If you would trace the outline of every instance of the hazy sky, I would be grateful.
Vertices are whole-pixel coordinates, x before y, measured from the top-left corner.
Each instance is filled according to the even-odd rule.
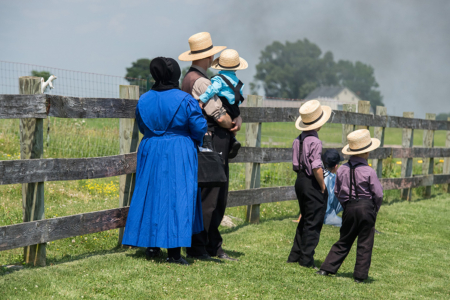
[[[179,54],[189,49],[187,40],[191,34],[203,31],[210,31],[215,45],[225,45],[236,50],[249,62],[250,68],[237,74],[247,85],[252,80],[261,49],[276,40],[283,42],[306,38],[319,45],[323,52],[332,51],[336,59],[357,60],[372,65],[389,113],[398,115],[405,111],[414,111],[417,117],[423,117],[426,112],[438,113],[450,111],[450,1],[446,0],[339,0],[290,1],[234,0],[213,1],[209,0],[175,0],[153,1],[127,0],[19,1],[0,0],[0,60],[28,63],[81,71],[123,76],[126,68],[136,59],[163,56],[177,58]],[[187,63],[180,63],[183,68]]]

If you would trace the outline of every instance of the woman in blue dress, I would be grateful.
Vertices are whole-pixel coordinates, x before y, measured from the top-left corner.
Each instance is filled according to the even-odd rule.
[[[180,68],[177,62],[170,58],[159,57],[152,60],[150,67],[150,71],[155,83],[150,91],[141,96],[136,107],[136,119],[140,131],[144,136],[138,148],[137,157],[136,184],[129,211],[122,244],[140,247],[149,247],[147,253],[159,254],[159,247],[168,248],[168,256],[167,261],[173,263],[188,264],[181,256],[181,247],[191,247],[191,238],[193,234],[201,232],[203,228],[200,193],[197,179],[198,167],[197,146],[201,146],[203,137],[207,130],[207,125],[197,101],[188,94],[179,89]]]

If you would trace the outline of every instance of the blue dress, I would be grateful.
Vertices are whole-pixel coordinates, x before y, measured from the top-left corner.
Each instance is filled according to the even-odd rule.
[[[343,209],[339,201],[334,192],[335,188],[336,175],[328,171],[328,175],[324,179],[325,184],[328,191],[328,197],[327,208],[324,219],[324,224],[338,227],[342,227],[342,218],[336,215],[340,212],[344,210]]]
[[[122,244],[143,247],[160,247],[164,248],[187,247],[191,246],[191,235],[203,231],[200,191],[197,185],[198,161],[196,146],[202,144],[203,137],[207,130],[207,124],[196,100],[186,93],[177,89],[163,91],[149,91],[141,96],[136,107],[136,120],[140,130],[144,135],[138,149],[137,156],[136,184],[129,211]]]

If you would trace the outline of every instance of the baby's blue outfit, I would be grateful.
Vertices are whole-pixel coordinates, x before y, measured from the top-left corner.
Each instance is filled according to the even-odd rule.
[[[344,210],[343,209],[338,199],[335,195],[334,191],[335,187],[336,175],[330,172],[329,171],[327,175],[324,179],[324,181],[328,191],[328,197],[327,208],[324,220],[324,224],[329,225],[340,227],[342,226],[342,218],[336,215],[340,212]]]
[[[207,89],[199,98],[204,104],[212,97],[217,94],[219,96],[225,97],[229,102],[232,106],[235,102],[235,95],[233,91],[224,81],[220,76],[216,76],[211,79],[211,85]],[[220,70],[219,74],[223,75],[232,83],[235,88],[239,81],[236,75],[236,71],[228,71]],[[243,84],[240,91],[242,95],[242,93],[244,86]]]

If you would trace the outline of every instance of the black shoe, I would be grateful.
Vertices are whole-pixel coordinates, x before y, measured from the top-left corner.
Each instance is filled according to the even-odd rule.
[[[209,261],[220,261],[218,260],[213,258],[208,254],[204,254],[196,256],[191,255],[187,255],[187,258],[190,258],[198,260]]]
[[[364,283],[364,280],[362,280],[364,279],[354,278],[354,282],[357,283]]]
[[[156,248],[148,247],[146,250],[145,255],[146,253],[146,258],[149,259],[161,256],[161,252],[160,248]]]
[[[219,255],[217,256],[220,260],[221,259],[232,261],[239,261],[238,259],[234,258],[232,258],[225,253]]]
[[[332,274],[330,272],[322,270],[320,270],[316,272],[316,274],[324,276],[329,276],[327,275]]]
[[[234,138],[234,142],[232,142],[228,156],[228,159],[232,159],[236,157],[238,153],[239,149],[240,151],[241,146],[240,142],[235,139]]]
[[[165,260],[167,261],[165,262],[172,263],[183,265],[189,265],[189,263],[182,257],[181,257],[178,259],[177,260],[171,257],[169,257]]]

